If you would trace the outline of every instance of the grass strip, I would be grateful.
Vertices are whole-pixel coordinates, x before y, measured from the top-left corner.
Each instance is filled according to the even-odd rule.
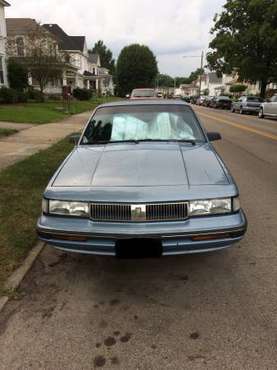
[[[62,101],[49,102],[41,103],[31,103],[8,105],[0,105],[0,121],[5,121],[17,123],[43,124],[52,122],[56,122],[61,120],[71,115],[72,114],[76,114],[91,110],[93,110],[97,105],[114,100],[118,100],[118,98],[112,97],[105,97],[101,98],[94,98],[88,101],[73,101],[70,103],[69,114],[67,111],[67,107],[63,105]]]
[[[56,170],[59,165],[73,148],[73,146],[67,138],[47,149],[31,156],[26,159],[11,166],[0,172],[0,294],[3,289],[3,285],[5,281],[20,264],[37,241],[36,230],[35,231],[36,223],[41,211],[41,202],[42,194],[49,180]]]

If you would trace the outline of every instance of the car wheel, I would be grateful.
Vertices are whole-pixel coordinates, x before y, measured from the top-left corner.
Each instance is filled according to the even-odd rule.
[[[264,113],[262,108],[261,108],[258,114],[258,117],[261,119],[265,118],[264,117]]]

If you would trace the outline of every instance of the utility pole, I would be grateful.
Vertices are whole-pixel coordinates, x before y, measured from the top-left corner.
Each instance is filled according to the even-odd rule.
[[[202,51],[201,56],[201,65],[200,69],[201,67],[201,72],[199,78],[200,78],[199,85],[199,96],[201,96],[202,80],[202,74],[204,59],[204,51]]]
[[[199,96],[201,95],[202,81],[202,72],[204,65],[204,51],[202,51],[201,55],[190,55],[192,56],[186,55],[182,57],[185,58],[201,58],[201,65],[200,63],[201,72],[199,78]]]

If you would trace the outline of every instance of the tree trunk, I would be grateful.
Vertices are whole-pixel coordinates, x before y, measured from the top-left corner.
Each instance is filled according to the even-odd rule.
[[[265,79],[261,81],[261,85],[260,94],[261,98],[264,99],[266,95],[266,89],[268,84],[268,80]]]

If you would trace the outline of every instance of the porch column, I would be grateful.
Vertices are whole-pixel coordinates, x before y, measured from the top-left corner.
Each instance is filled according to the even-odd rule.
[[[67,85],[66,71],[64,71],[62,77],[62,85],[65,86]]]

